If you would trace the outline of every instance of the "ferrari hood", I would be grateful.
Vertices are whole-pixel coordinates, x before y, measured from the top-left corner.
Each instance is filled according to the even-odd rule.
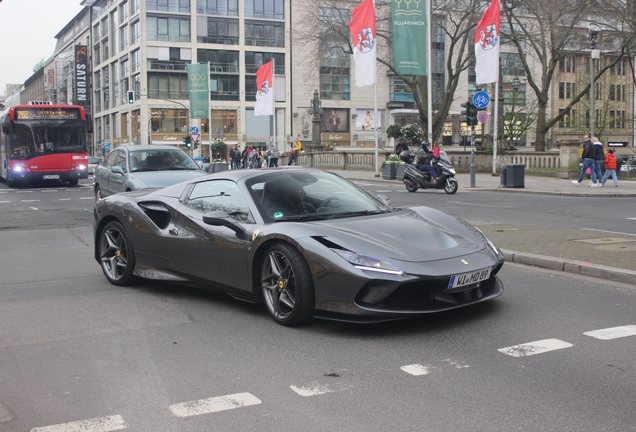
[[[316,223],[331,231],[329,239],[335,243],[351,249],[357,253],[368,254],[372,253],[392,259],[411,262],[427,262],[457,257],[483,250],[486,246],[484,239],[466,223],[451,215],[427,207],[421,207],[413,209],[406,209],[378,217],[361,217]]]
[[[206,175],[203,171],[189,170],[185,170],[181,171],[177,170],[173,170],[169,171],[163,171],[141,172],[135,173],[134,178],[135,176],[134,182],[140,189],[153,188],[163,188],[169,186],[198,177]]]

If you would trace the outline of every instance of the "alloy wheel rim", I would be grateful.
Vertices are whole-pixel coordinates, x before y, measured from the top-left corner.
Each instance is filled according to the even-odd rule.
[[[296,278],[292,267],[286,256],[280,252],[272,250],[266,258],[263,268],[262,283],[262,289],[264,298],[266,305],[272,314],[277,318],[283,320],[288,318],[294,310],[296,301],[295,295],[296,289]]]
[[[101,251],[101,260],[102,266],[112,280],[118,280],[122,278],[126,271],[128,266],[128,259],[127,248],[122,233],[118,230],[114,228],[110,228],[102,234]]]

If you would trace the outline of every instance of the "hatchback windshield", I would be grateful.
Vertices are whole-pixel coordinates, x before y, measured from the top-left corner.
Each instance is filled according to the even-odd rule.
[[[130,152],[130,170],[133,172],[149,171],[172,170],[200,170],[200,168],[192,158],[184,152],[178,149],[170,150],[136,150]]]
[[[349,181],[339,176],[326,172],[317,171],[307,172],[300,170],[286,170],[279,173],[271,173],[251,179],[247,182],[247,186],[263,217],[268,221],[326,219],[350,217],[393,211],[390,207]]]

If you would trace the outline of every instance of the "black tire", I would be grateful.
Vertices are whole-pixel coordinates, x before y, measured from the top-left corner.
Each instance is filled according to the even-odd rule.
[[[102,194],[101,193],[101,189],[99,185],[98,184],[95,188],[95,200],[96,202],[103,198]]]
[[[417,186],[406,183],[405,184],[406,188],[408,192],[415,192],[419,189],[418,188]]]
[[[447,194],[453,194],[457,192],[458,188],[458,183],[455,179],[451,180],[447,179],[445,183],[444,189]]]
[[[78,184],[78,179],[70,179],[69,181],[69,185],[72,186],[77,186]]]
[[[309,267],[300,252],[290,245],[283,243],[275,243],[268,248],[261,263],[261,294],[267,310],[277,323],[286,326],[296,326],[307,322],[313,317],[315,297],[313,283]]]
[[[8,187],[13,187],[15,186],[15,182],[12,180],[10,176],[11,176],[9,172],[7,171],[5,179],[5,182]]]
[[[124,227],[118,222],[112,221],[107,224],[100,233],[99,240],[99,245],[100,263],[104,274],[112,285],[123,286],[131,285],[135,278],[133,274],[135,266],[135,256],[131,241]]]

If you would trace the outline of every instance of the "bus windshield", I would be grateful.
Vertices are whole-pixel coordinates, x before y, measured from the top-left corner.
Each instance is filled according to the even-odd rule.
[[[11,159],[28,159],[38,155],[54,153],[87,152],[85,124],[80,122],[54,121],[49,121],[41,123],[36,122],[22,123],[16,123],[11,133],[12,135],[10,153]]]

